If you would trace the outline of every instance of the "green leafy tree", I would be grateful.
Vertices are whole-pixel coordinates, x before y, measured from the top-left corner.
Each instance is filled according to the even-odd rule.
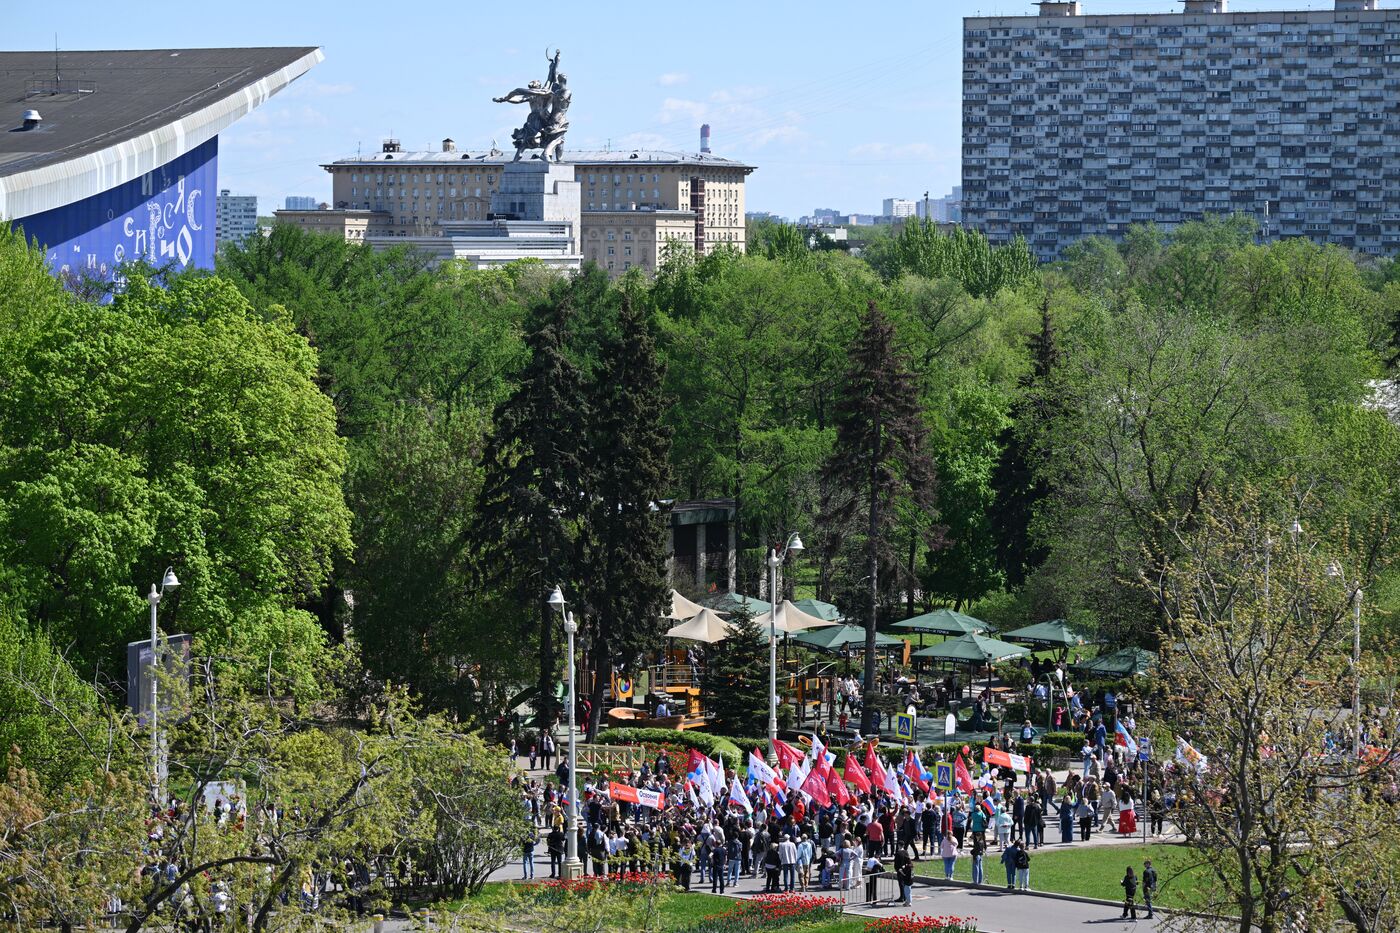
[[[896,518],[895,502],[906,497],[917,509],[931,509],[936,483],[935,466],[927,448],[927,431],[922,419],[915,379],[897,345],[894,326],[872,300],[861,322],[861,331],[851,346],[845,380],[835,409],[836,444],[823,472],[827,491],[823,520],[840,524],[859,514],[863,532],[866,645],[864,679],[864,720],[861,732],[877,733],[875,645],[882,572],[898,562],[889,541]]]
[[[668,495],[671,479],[669,459],[671,431],[662,421],[665,405],[662,370],[645,310],[624,297],[615,336],[603,343],[601,365],[590,384],[586,526],[583,538],[584,589],[589,610],[584,620],[592,637],[594,672],[592,714],[586,728],[590,737],[596,734],[600,720],[603,688],[610,681],[611,665],[631,666],[660,641],[663,615],[669,611],[666,565],[667,514],[659,505]]]
[[[483,718],[496,710],[513,684],[529,681],[529,653],[516,641],[494,637],[503,624],[514,631],[527,627],[529,617],[497,588],[472,585],[470,533],[483,475],[481,461],[486,441],[487,418],[474,410],[425,403],[400,405],[361,439],[347,482],[347,499],[355,516],[356,560],[344,581],[353,588],[353,632],[366,668],[388,681],[409,686],[429,709],[448,710],[461,719]]]
[[[1031,280],[1035,271],[1035,260],[1024,240],[1019,237],[1004,246],[992,246],[981,232],[959,227],[948,233],[941,233],[932,221],[906,222],[886,254],[882,273],[888,278],[897,278],[906,272],[932,279],[949,278],[956,280],[974,297],[987,297],[1007,288],[1014,289]]]
[[[0,561],[6,593],[16,612],[73,652],[81,670],[119,670],[124,643],[142,637],[146,609],[139,586],[173,564],[184,585],[161,607],[165,629],[203,635],[213,647],[240,639],[239,626],[279,617],[292,650],[304,655],[320,648],[319,629],[295,604],[319,590],[333,561],[349,547],[349,518],[339,489],[345,462],[331,407],[316,386],[316,355],[283,315],[256,313],[231,285],[213,276],[178,276],[162,287],[139,267],[129,270],[126,289],[108,307],[65,297],[56,281],[42,282],[43,258],[9,233],[1,235],[0,322],[16,324],[0,333]]]

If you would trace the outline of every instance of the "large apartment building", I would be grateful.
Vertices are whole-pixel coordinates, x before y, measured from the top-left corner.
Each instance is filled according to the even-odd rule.
[[[1210,214],[1244,213],[1256,217],[1266,238],[1303,236],[1372,253],[1400,252],[1400,10],[1378,8],[1377,0],[1335,0],[1335,9],[1287,12],[1230,12],[1226,0],[1186,0],[1180,13],[1086,15],[1087,2],[1040,2],[1037,16],[973,17],[964,19],[963,221],[999,242],[1022,234],[1039,257],[1053,259],[1065,245],[1088,235],[1120,236],[1132,222],[1154,222],[1168,228]]]
[[[745,180],[755,167],[711,154],[653,150],[565,151],[580,190],[581,228],[579,232],[582,256],[617,275],[633,268],[653,271],[672,240],[704,255],[726,244],[742,250],[745,245]],[[443,221],[489,220],[491,197],[501,183],[502,171],[511,156],[499,151],[460,152],[448,138],[437,151],[403,151],[397,141],[386,141],[379,152],[323,165],[332,178],[332,211],[281,211],[279,220],[321,230],[342,229],[347,237],[383,243],[393,238],[417,239],[421,243],[443,235]]]

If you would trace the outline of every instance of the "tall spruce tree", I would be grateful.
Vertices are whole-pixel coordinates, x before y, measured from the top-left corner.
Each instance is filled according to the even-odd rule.
[[[729,615],[726,639],[707,647],[702,685],[707,701],[706,709],[714,723],[715,731],[730,735],[757,737],[765,734],[767,725],[769,660],[767,634],[748,611],[740,608]]]
[[[1041,329],[1027,341],[1033,369],[1021,381],[1022,396],[1012,408],[1012,424],[1003,431],[999,439],[1001,450],[992,478],[995,498],[988,521],[996,537],[995,548],[998,564],[1009,587],[1021,586],[1029,574],[1045,560],[1046,549],[1034,539],[1031,526],[1037,509],[1050,492],[1048,484],[1037,474],[1034,457],[1037,431],[1055,419],[1061,410],[1050,382],[1060,359],[1048,293],[1041,304]]]
[[[624,296],[615,331],[603,340],[598,370],[590,385],[587,516],[583,552],[587,573],[581,582],[589,610],[583,622],[590,637],[594,676],[588,736],[595,736],[599,724],[603,688],[610,679],[612,665],[633,665],[660,640],[662,615],[669,609],[666,569],[666,512],[657,507],[670,490],[671,474],[669,463],[671,431],[662,421],[666,406],[663,375],[647,313]]]
[[[891,568],[898,560],[892,533],[899,519],[895,505],[902,498],[921,511],[931,510],[936,482],[936,469],[928,448],[916,378],[897,346],[894,325],[872,300],[848,353],[848,366],[834,413],[836,443],[823,471],[827,492],[823,504],[823,522],[839,526],[858,514],[864,519],[866,570],[866,647],[864,663],[863,733],[878,733],[879,712],[876,705],[875,644],[882,567]],[[936,534],[930,523],[924,535],[931,544]]]
[[[565,292],[533,308],[526,338],[529,360],[513,393],[495,408],[492,436],[485,453],[483,481],[471,534],[477,574],[482,581],[507,588],[538,619],[538,693],[536,708],[541,728],[550,726],[559,707],[553,691],[559,675],[554,639],[557,616],[545,600],[552,586],[568,583],[576,563],[576,541],[585,499],[586,426],[589,415],[582,375],[566,352],[573,303]]]

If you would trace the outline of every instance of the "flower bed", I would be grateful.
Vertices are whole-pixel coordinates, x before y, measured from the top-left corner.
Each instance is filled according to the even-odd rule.
[[[683,933],[754,933],[758,931],[779,930],[809,922],[831,922],[841,917],[841,901],[837,898],[795,894],[762,895],[739,903],[732,909],[724,913],[704,918],[700,922],[685,929]]]
[[[953,916],[921,917],[911,914],[904,916],[898,916],[873,920],[866,925],[865,929],[874,933],[976,933],[976,918],[969,918]]]
[[[669,874],[646,872],[625,872],[621,874],[603,877],[585,876],[573,880],[561,879],[550,879],[527,886],[535,896],[538,902],[545,905],[555,905],[577,896],[585,896],[602,889],[630,896],[642,895],[652,887],[663,886],[669,889],[673,883]]]

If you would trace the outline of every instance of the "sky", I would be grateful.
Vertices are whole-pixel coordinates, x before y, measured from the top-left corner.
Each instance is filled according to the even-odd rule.
[[[510,132],[523,121],[523,109],[490,100],[547,73],[546,50],[563,47],[561,63],[574,95],[565,148],[698,148],[700,124],[711,123],[713,152],[757,166],[748,181],[747,208],[795,218],[824,206],[844,212],[879,214],[884,197],[945,196],[960,180],[962,16],[1034,14],[1033,0],[804,0],[716,0],[694,5],[662,0],[646,4],[515,3],[288,0],[88,2],[11,3],[5,11],[0,41],[7,50],[50,48],[78,49],[317,45],[326,60],[220,136],[220,187],[258,196],[260,214],[281,207],[285,195],[330,196],[330,179],[321,164],[378,148],[391,135],[406,149],[437,149],[450,136],[460,149],[509,148]],[[1178,12],[1176,0],[1084,0],[1084,12]],[[1332,0],[1232,0],[1230,10],[1332,9]]]

